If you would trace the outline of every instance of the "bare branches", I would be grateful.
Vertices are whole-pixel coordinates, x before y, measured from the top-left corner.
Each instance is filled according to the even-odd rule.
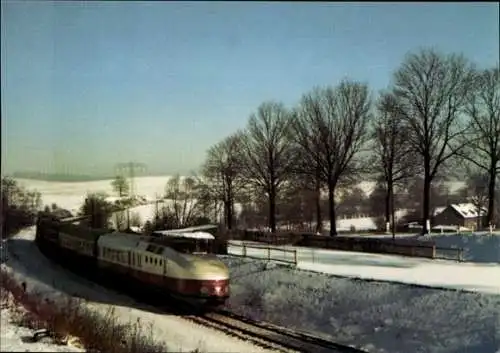
[[[487,223],[494,223],[495,205],[495,195],[496,179],[500,173],[500,69],[497,65],[497,67],[475,73],[475,78],[473,88],[473,92],[470,96],[466,106],[466,112],[470,119],[470,123],[468,134],[464,134],[463,139],[466,146],[460,156],[465,159],[488,176],[488,180],[484,180],[485,185],[488,184],[488,204]]]
[[[268,194],[270,206],[270,226],[273,232],[276,228],[275,213],[275,200],[280,188],[290,174],[293,166],[293,153],[291,135],[290,114],[281,103],[271,102],[267,102],[260,105],[256,114],[252,115],[249,120],[246,133],[242,138],[243,153],[242,160],[242,173],[251,184]]]
[[[430,186],[433,179],[446,162],[456,155],[464,148],[464,143],[459,138],[467,130],[462,118],[468,100],[470,96],[473,79],[471,67],[462,56],[451,55],[445,56],[431,50],[423,50],[416,54],[410,54],[395,74],[393,92],[397,100],[400,111],[411,131],[408,137],[414,146],[414,151],[422,157],[424,168],[424,218],[429,220],[429,208]]]
[[[376,118],[373,125],[373,153],[374,169],[377,175],[383,179],[385,186],[385,221],[390,222],[392,217],[392,229],[394,234],[395,225],[394,222],[394,187],[406,180],[417,171],[418,159],[416,154],[412,153],[412,146],[409,141],[408,136],[410,132],[409,127],[405,122],[395,97],[389,93],[383,93],[380,98],[378,104]]]
[[[242,187],[240,175],[241,171],[242,141],[242,132],[237,132],[210,148],[207,154],[207,159],[203,168],[203,174],[213,187],[214,198],[223,202],[225,213],[226,225],[228,229],[232,229],[234,201],[235,195]]]
[[[328,185],[329,193],[330,218],[332,235],[336,235],[335,220],[334,192],[341,179],[347,177],[348,171],[354,171],[356,164],[356,156],[361,150],[367,139],[366,133],[370,116],[370,101],[368,95],[368,87],[362,83],[343,81],[335,88],[316,88],[310,93],[303,96],[300,106],[296,112],[293,126],[296,140],[303,153],[311,162],[313,171],[318,168],[320,178]]]
[[[373,125],[373,149],[375,160],[377,164],[375,170],[383,177],[385,181],[395,184],[403,181],[407,178],[415,173],[418,163],[418,159],[416,155],[412,154],[412,148],[408,138],[410,131],[409,126],[405,124],[405,121],[393,95],[386,93],[381,95],[378,104],[376,118]]]
[[[441,165],[459,152],[464,146],[459,140],[459,136],[466,131],[466,127],[460,119],[470,94],[470,90],[473,79],[471,68],[463,57],[454,55],[444,56],[430,50],[424,50],[417,54],[411,54],[395,74],[394,92],[403,115],[413,132],[409,137],[415,146],[415,151],[421,155],[429,165],[429,173],[431,178],[436,175]]]

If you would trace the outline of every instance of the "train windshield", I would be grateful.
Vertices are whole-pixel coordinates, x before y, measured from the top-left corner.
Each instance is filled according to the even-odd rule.
[[[176,241],[171,243],[172,248],[179,252],[189,254],[205,254],[213,252],[213,240],[207,239],[190,239],[185,238],[181,239],[176,239]]]

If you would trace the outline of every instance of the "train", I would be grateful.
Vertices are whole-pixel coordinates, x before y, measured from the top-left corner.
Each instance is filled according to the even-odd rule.
[[[163,296],[181,300],[203,308],[210,308],[222,306],[230,296],[229,268],[214,254],[214,236],[201,227],[156,231],[149,235],[105,229],[92,229],[46,215],[39,215],[36,224],[35,244],[46,256],[75,270],[93,275],[106,282],[120,283],[120,287],[135,288],[159,297]]]

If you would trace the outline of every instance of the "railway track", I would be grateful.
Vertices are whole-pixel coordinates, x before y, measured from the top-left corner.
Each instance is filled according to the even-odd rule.
[[[329,352],[348,353],[368,353],[353,347],[333,342],[305,333],[278,326],[268,323],[256,321],[234,313],[224,310],[217,310],[197,315],[184,315],[183,317],[193,322],[223,331],[228,334],[253,343],[254,344],[265,348],[283,352],[316,352],[325,353]]]
[[[284,352],[316,352],[325,353],[329,352],[354,353],[368,353],[359,349],[329,341],[312,335],[278,326],[268,323],[256,321],[220,308],[210,312],[198,312],[192,308],[189,304],[176,302],[167,305],[151,302],[142,295],[135,295],[132,293],[131,297],[145,304],[153,304],[159,312],[170,313],[177,313],[185,319],[203,326],[213,328],[221,331],[227,334],[241,339],[267,349]],[[87,276],[81,276],[84,278],[100,285],[107,286],[101,282]],[[11,251],[12,255],[19,260],[19,256]],[[63,270],[68,271],[59,264],[56,264]]]

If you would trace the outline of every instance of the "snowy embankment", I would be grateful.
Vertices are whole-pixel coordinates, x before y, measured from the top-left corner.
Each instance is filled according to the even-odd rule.
[[[402,352],[407,353],[420,352],[445,353],[459,352],[480,353],[489,352],[494,353],[500,351],[500,295],[433,289],[409,285],[344,278],[267,263],[263,260],[253,260],[244,258],[224,257],[224,261],[231,267],[232,294],[228,304],[233,311],[261,320],[321,335],[328,339],[362,348],[370,352]]]
[[[29,339],[33,337],[34,331],[28,328],[18,326],[12,322],[14,314],[11,309],[2,307],[0,314],[1,325],[0,350],[2,352],[83,352],[84,350],[68,345],[57,345],[49,341],[47,342],[29,342]]]
[[[201,352],[271,352],[235,338],[230,337],[219,331],[201,326],[174,315],[167,314],[149,306],[139,304],[128,297],[106,289],[67,271],[53,263],[40,253],[33,241],[34,237],[34,229],[29,229],[23,231],[8,241],[8,257],[2,266],[20,280],[27,281],[28,291],[37,290],[54,300],[68,295],[85,300],[88,307],[105,313],[110,306],[114,306],[117,317],[120,322],[125,324],[141,322],[142,328],[150,332],[154,339],[164,342],[169,351],[186,352],[197,350]]]

